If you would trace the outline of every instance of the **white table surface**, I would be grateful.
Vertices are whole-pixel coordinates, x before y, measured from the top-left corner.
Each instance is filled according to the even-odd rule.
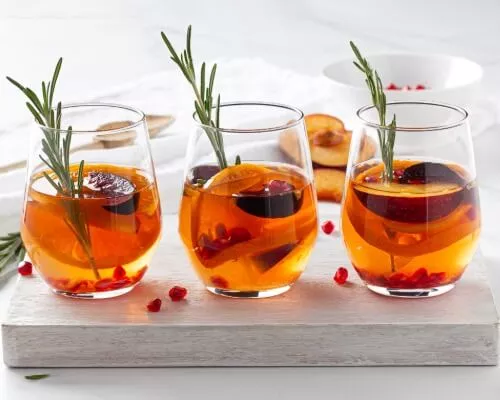
[[[59,86],[61,96],[70,99],[83,98],[171,66],[158,33],[164,29],[176,40],[182,40],[186,24],[194,24],[197,57],[206,59],[244,56],[261,57],[273,63],[312,75],[320,73],[322,66],[334,59],[350,55],[347,40],[352,39],[372,52],[390,50],[445,52],[472,58],[485,66],[485,92],[500,99],[500,26],[498,22],[500,3],[495,0],[477,0],[473,2],[443,1],[329,1],[255,0],[247,2],[223,1],[135,0],[48,0],[44,1],[0,0],[0,77],[10,73],[30,84],[39,82],[39,66],[48,72],[59,55],[65,56],[65,79]],[[136,398],[165,399],[218,398],[245,399],[282,397],[287,399],[320,398],[355,399],[379,398],[390,399],[452,398],[457,399],[498,399],[500,395],[500,367],[342,368],[152,369],[52,369],[50,379],[34,382],[24,380],[25,374],[43,371],[11,370],[0,364],[0,400],[45,399],[113,399]],[[500,218],[498,212],[500,201],[500,171],[497,154],[500,149],[500,126],[496,125],[475,139],[476,154],[484,220],[482,249],[490,268],[490,275],[495,296],[500,299],[500,255],[497,242],[500,237]],[[0,83],[0,104],[3,121],[13,121],[25,111],[14,90],[2,79]],[[15,281],[0,289],[0,319],[4,315]]]

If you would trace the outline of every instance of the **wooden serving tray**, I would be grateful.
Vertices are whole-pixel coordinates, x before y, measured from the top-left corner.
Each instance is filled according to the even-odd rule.
[[[177,235],[177,217],[167,215],[164,220],[164,235],[151,269],[140,286],[128,295],[108,300],[74,300],[52,295],[38,277],[20,278],[6,320],[2,326],[4,362],[13,367],[148,367],[171,366],[347,366],[390,365],[493,365],[497,363],[498,319],[491,293],[478,256],[455,289],[441,297],[421,299],[391,299],[374,294],[362,286],[354,271],[350,270],[350,283],[342,287],[332,283],[332,275],[339,265],[349,265],[340,236],[321,234],[307,270],[292,290],[276,298],[255,300],[222,298],[208,293],[194,275]],[[173,284],[181,284],[189,289],[188,300],[176,304],[166,300],[160,313],[147,313],[144,306],[153,297],[166,298],[168,290]]]

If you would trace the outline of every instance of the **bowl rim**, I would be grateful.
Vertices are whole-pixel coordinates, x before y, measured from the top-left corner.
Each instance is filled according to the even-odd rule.
[[[395,52],[381,52],[368,54],[367,59],[370,60],[374,58],[387,57],[411,57],[423,59],[438,58],[445,59],[449,61],[454,60],[471,65],[476,71],[475,75],[466,82],[446,88],[431,88],[420,91],[415,90],[411,91],[395,91],[384,89],[384,92],[395,93],[404,93],[404,95],[413,96],[430,92],[439,93],[469,86],[476,84],[481,81],[484,75],[484,68],[478,63],[468,58],[444,53],[426,53],[393,51]],[[322,76],[324,77],[337,86],[347,88],[351,90],[368,91],[367,87],[347,83],[334,78],[327,72],[329,68],[354,61],[354,58],[342,58],[328,64],[322,68]]]

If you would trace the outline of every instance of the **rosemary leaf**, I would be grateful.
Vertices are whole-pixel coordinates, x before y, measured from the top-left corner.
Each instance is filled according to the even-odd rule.
[[[31,375],[26,375],[25,378],[27,380],[40,380],[48,378],[51,375],[49,374],[35,374]]]
[[[217,67],[216,63],[212,66],[208,80],[208,86],[206,76],[207,68],[206,63],[202,63],[200,70],[200,85],[197,84],[196,72],[191,49],[191,35],[192,29],[190,25],[187,30],[186,39],[186,46],[184,50],[178,53],[164,32],[161,32],[161,36],[171,56],[171,60],[177,65],[186,79],[193,89],[195,96],[195,111],[201,124],[206,126],[204,130],[214,150],[220,168],[223,169],[228,166],[223,145],[223,139],[219,127],[220,120],[219,116],[220,98],[219,95],[215,108],[215,122],[212,118],[212,114],[214,106],[213,91]]]
[[[26,105],[38,124],[42,125],[43,138],[41,142],[44,156],[40,155],[40,159],[49,168],[51,174],[43,170],[43,175],[60,196],[68,198],[62,200],[66,213],[66,223],[74,234],[88,258],[90,265],[97,280],[101,278],[96,267],[91,248],[90,235],[84,214],[81,212],[79,202],[70,200],[77,197],[82,193],[84,161],[80,162],[76,184],[71,170],[70,159],[71,142],[73,131],[69,126],[61,144],[61,133],[60,129],[62,116],[62,107],[59,101],[54,111],[53,102],[55,89],[62,65],[62,57],[57,63],[51,80],[46,83],[42,80],[42,100],[30,89],[25,87],[13,79],[8,77],[9,81],[25,94],[29,101]]]
[[[391,123],[387,127],[386,120],[386,97],[381,79],[377,71],[373,70],[367,59],[363,57],[355,44],[351,40],[350,45],[357,60],[352,63],[365,75],[365,81],[371,94],[372,102],[378,113],[379,117],[379,123],[380,127],[377,131],[380,147],[380,151],[384,167],[384,182],[390,182],[393,177],[393,169],[394,147],[396,131],[396,116],[394,115]]]

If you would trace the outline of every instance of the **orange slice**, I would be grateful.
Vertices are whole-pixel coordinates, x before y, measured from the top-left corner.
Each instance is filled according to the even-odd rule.
[[[231,166],[224,169],[218,173],[207,182],[204,187],[206,189],[211,193],[219,195],[230,195],[239,193],[256,185],[261,182],[264,182],[263,176],[272,173],[272,170],[262,166],[253,164],[241,164],[239,165]]]

